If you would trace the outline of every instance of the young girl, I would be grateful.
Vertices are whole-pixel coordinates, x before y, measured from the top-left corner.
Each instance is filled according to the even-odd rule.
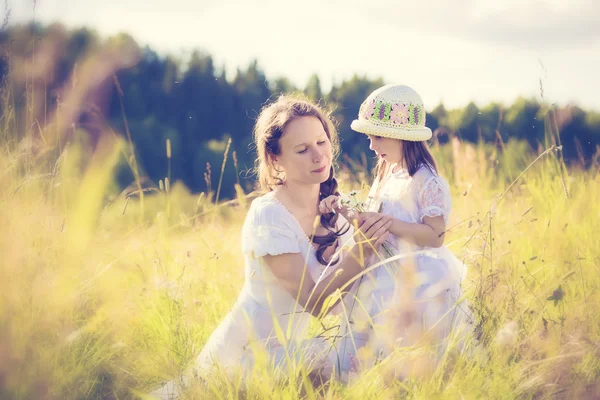
[[[413,344],[424,336],[444,346],[453,328],[471,324],[471,318],[466,303],[462,299],[461,283],[467,268],[443,245],[451,207],[451,199],[447,182],[438,174],[436,163],[425,142],[433,136],[431,130],[425,126],[425,110],[420,95],[410,87],[399,85],[387,85],[374,91],[361,105],[358,118],[351,123],[352,130],[368,135],[371,148],[379,158],[376,170],[376,177],[369,193],[369,212],[361,213],[359,218],[365,218],[377,211],[392,217],[389,237],[378,257],[373,259],[371,264],[395,256],[396,260],[374,268],[370,275],[360,283],[357,300],[361,305],[353,308],[353,325],[349,327],[355,351],[369,342],[369,350],[379,358],[389,355],[394,347]],[[329,196],[320,203],[320,211],[325,214],[332,212],[353,215],[341,204],[339,196]],[[350,372],[358,368],[359,361],[355,355],[348,358],[344,366]]]

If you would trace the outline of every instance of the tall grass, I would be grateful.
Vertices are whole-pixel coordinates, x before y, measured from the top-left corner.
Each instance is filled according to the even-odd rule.
[[[2,88],[0,185],[0,398],[134,398],[182,372],[232,305],[243,283],[243,263],[239,235],[251,196],[245,195],[237,184],[238,200],[217,204],[212,193],[193,194],[178,182],[170,184],[167,170],[162,190],[144,192],[129,140],[107,129],[93,142],[85,131],[70,128],[78,113],[59,107],[47,116],[29,95],[39,89],[40,82],[31,76],[22,82],[6,80]],[[600,238],[600,177],[597,170],[567,170],[560,156],[559,137],[549,109],[547,151],[532,152],[525,143],[513,141],[496,146],[455,141],[433,149],[441,171],[452,185],[453,211],[445,244],[469,266],[466,291],[477,318],[475,352],[449,357],[434,371],[401,381],[387,381],[377,369],[359,378],[350,388],[335,383],[314,390],[306,374],[277,381],[267,367],[259,367],[247,385],[224,378],[190,388],[191,398],[399,398],[589,398],[600,396]],[[83,70],[73,90],[67,91],[63,100],[78,110],[80,100],[94,88],[98,72],[109,78],[123,63],[122,47],[106,47],[102,69],[97,55],[81,62]],[[370,173],[358,164],[344,163],[340,175],[343,190],[359,187],[370,180]],[[137,179],[133,190],[117,194],[115,187],[115,166],[125,158]],[[26,108],[13,96],[18,85],[29,87]],[[216,200],[222,185],[235,183],[219,181]],[[228,156],[226,151],[221,170],[221,176]]]

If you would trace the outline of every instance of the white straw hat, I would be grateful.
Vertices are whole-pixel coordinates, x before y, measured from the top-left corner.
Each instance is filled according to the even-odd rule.
[[[392,84],[382,87],[372,92],[362,104],[360,108],[358,118],[351,123],[351,129],[364,134],[411,141],[425,141],[432,137],[431,129],[425,126],[426,114],[423,102],[418,93],[408,86]]]

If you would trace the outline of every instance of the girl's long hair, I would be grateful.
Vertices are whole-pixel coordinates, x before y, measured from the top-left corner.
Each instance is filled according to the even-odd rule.
[[[433,173],[438,174],[437,165],[426,141],[409,141],[401,140],[402,148],[402,159],[406,165],[408,173],[411,177],[418,171],[420,167],[424,166],[430,169]],[[379,189],[382,180],[388,173],[389,165],[390,164],[380,157],[375,168],[376,181]]]

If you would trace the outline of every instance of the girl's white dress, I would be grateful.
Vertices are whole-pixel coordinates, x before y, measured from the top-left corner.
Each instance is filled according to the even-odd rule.
[[[242,246],[245,262],[245,284],[231,310],[212,334],[198,357],[194,366],[193,374],[203,377],[218,370],[227,374],[241,373],[244,377],[253,372],[257,354],[266,355],[267,362],[278,371],[282,372],[301,364],[310,368],[326,368],[337,356],[331,342],[321,337],[307,338],[307,331],[311,317],[282,286],[261,258],[266,255],[278,255],[286,253],[300,253],[305,259],[307,272],[315,282],[327,276],[335,269],[335,265],[327,267],[318,262],[315,249],[294,216],[275,198],[275,192],[269,192],[253,201],[246,217],[242,232]],[[172,381],[152,394],[157,397],[172,399],[179,395],[181,382]],[[340,245],[353,245],[352,228],[340,238]],[[340,215],[337,228],[343,227],[346,222]],[[190,378],[183,378],[184,384]]]
[[[390,354],[396,346],[410,345],[411,341],[403,315],[405,311],[413,311],[420,334],[428,334],[443,347],[451,332],[460,328],[462,332],[472,330],[472,315],[464,298],[461,284],[466,272],[466,266],[444,246],[437,248],[426,248],[417,246],[390,234],[379,256],[370,261],[371,265],[397,255],[397,260],[375,267],[360,283],[352,313],[351,323],[344,328],[349,332],[344,348],[346,355],[342,364],[342,372],[347,376],[360,369],[360,359],[357,355],[358,349],[367,346],[368,354],[375,354],[375,358],[380,359]],[[369,194],[369,211],[377,211],[409,223],[422,223],[425,216],[434,217],[443,216],[447,227],[451,206],[451,198],[447,181],[423,165],[412,177],[404,169],[394,173],[390,170],[379,188],[375,183]]]

